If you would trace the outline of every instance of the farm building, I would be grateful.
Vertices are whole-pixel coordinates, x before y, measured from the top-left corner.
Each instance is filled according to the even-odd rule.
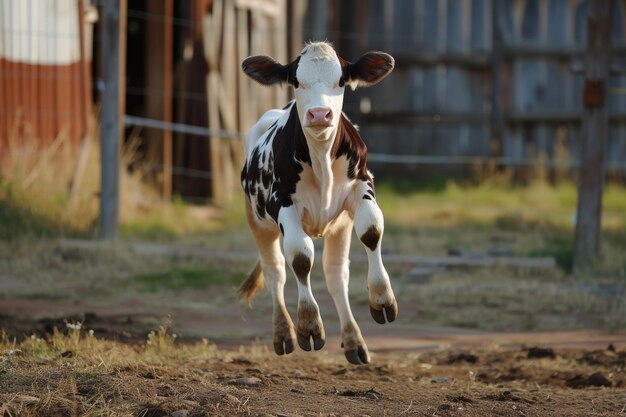
[[[539,162],[569,170],[579,161],[587,0],[417,0],[317,1],[295,0],[122,0],[126,62],[123,81],[125,140],[138,142],[138,151],[130,169],[142,169],[167,199],[176,194],[192,200],[223,199],[238,188],[238,168],[241,162],[240,136],[267,108],[283,106],[290,96],[288,88],[258,86],[242,74],[239,63],[250,54],[268,54],[286,63],[297,55],[306,39],[327,39],[333,42],[340,55],[351,61],[367,50],[385,50],[396,57],[396,70],[382,85],[347,93],[344,110],[360,126],[371,153],[369,160],[378,175],[427,170],[446,174],[467,172],[468,167],[490,161],[499,166],[533,167]],[[86,134],[101,85],[101,22],[96,19],[103,0],[4,0],[0,2],[0,66],[0,151],[13,138],[34,137],[44,145],[65,131],[75,144]],[[612,0],[611,40],[612,60],[607,100],[609,111],[608,167],[624,173],[626,161],[626,54],[625,1]]]
[[[95,15],[88,2],[81,0],[2,0],[0,7],[0,156],[11,140],[16,143],[26,139],[39,141],[43,147],[47,146],[59,135],[65,135],[73,144],[77,144],[86,134],[92,115],[92,77],[91,73],[92,29],[91,24]]]

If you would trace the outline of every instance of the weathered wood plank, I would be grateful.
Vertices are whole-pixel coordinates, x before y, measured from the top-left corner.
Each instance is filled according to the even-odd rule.
[[[581,167],[578,192],[578,203],[574,265],[575,269],[581,269],[593,263],[599,254],[602,210],[602,200],[605,172],[605,156],[608,128],[607,98],[606,100],[611,38],[611,28],[610,3],[603,0],[590,0],[587,24],[587,45],[585,79],[585,88],[583,95],[584,108],[581,159]]]

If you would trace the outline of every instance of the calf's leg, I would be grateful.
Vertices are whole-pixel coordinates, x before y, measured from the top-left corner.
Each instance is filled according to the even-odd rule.
[[[328,234],[324,239],[323,265],[327,286],[335,304],[340,320],[343,347],[345,356],[350,363],[357,364],[369,363],[370,359],[369,353],[358,326],[351,311],[348,295],[349,271],[349,254],[352,226],[352,222],[346,214],[343,224],[337,229]]]
[[[279,232],[276,230],[269,229],[257,223],[251,210],[250,204],[246,200],[246,208],[248,221],[257,245],[259,251],[261,267],[271,293],[273,302],[273,338],[274,350],[279,355],[288,354],[294,351],[294,341],[296,338],[294,330],[294,325],[285,305],[284,296],[284,288],[286,280],[285,264],[285,260],[280,248]]]
[[[292,204],[291,206],[281,208],[278,218],[279,225],[284,234],[283,245],[285,257],[297,280],[298,292],[298,300],[296,333],[299,346],[306,351],[311,351],[311,339],[313,339],[313,349],[318,350],[325,345],[325,334],[317,302],[313,296],[310,284],[310,275],[314,258],[314,249],[312,239],[304,232],[295,208]]]
[[[365,248],[368,259],[368,283],[370,311],[374,320],[381,324],[394,321],[398,312],[398,306],[390,284],[389,276],[383,264],[381,254],[381,244],[384,228],[384,219],[380,209],[374,200],[370,198],[362,198],[359,202],[354,214],[354,221],[356,233]]]

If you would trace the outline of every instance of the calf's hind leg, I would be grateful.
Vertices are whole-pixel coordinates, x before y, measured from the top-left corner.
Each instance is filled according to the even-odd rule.
[[[294,330],[294,325],[285,305],[284,296],[284,288],[286,280],[285,264],[285,260],[280,248],[279,232],[264,228],[257,224],[248,201],[246,201],[246,208],[248,221],[257,245],[260,257],[260,267],[261,267],[271,293],[273,302],[273,343],[275,352],[279,355],[288,354],[294,351],[294,341],[296,337]]]

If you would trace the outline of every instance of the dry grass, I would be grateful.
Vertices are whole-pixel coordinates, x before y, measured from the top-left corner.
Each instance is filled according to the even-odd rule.
[[[91,330],[82,328],[80,323],[67,323],[67,329],[57,330],[45,340],[35,336],[18,344],[4,334],[0,340],[0,414],[7,416],[33,417],[38,416],[137,416],[144,409],[163,407],[163,399],[167,395],[154,384],[146,383],[146,380],[160,380],[163,374],[176,374],[198,381],[198,373],[191,369],[207,369],[212,363],[232,360],[238,353],[220,351],[206,339],[192,345],[174,345],[174,336],[167,331],[166,324],[149,334],[146,342],[130,345],[95,339]],[[170,407],[194,408],[202,409],[192,391],[187,390],[187,395],[172,395]],[[216,405],[227,395],[227,391],[211,385],[213,398]],[[244,354],[254,356],[254,349],[247,349]],[[208,389],[198,389],[198,394],[207,394]],[[209,382],[204,376],[201,384]]]
[[[98,225],[100,177],[100,154],[98,132],[92,132],[78,148],[71,147],[65,134],[60,134],[47,149],[41,149],[33,138],[10,142],[0,166],[0,229],[3,237],[14,238],[67,235],[95,236]],[[206,208],[192,208],[178,200],[173,202],[164,201],[145,179],[150,176],[146,170],[137,169],[132,171],[126,170],[137,158],[138,139],[134,135],[123,148],[120,164],[120,219],[122,234],[126,236],[167,237],[200,231],[209,231],[221,227],[220,212]],[[77,169],[82,159],[84,170]]]

